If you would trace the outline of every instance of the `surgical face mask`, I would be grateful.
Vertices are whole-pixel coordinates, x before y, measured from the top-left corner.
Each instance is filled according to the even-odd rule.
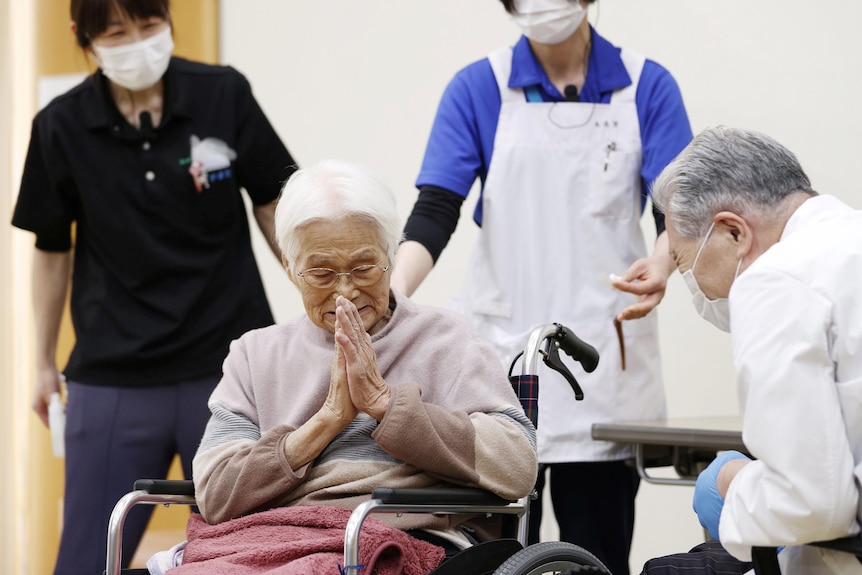
[[[155,85],[164,74],[167,69],[174,46],[171,34],[171,29],[168,25],[162,32],[138,42],[110,47],[102,47],[92,44],[93,50],[100,67],[105,75],[113,82],[118,85],[133,91],[142,90]]]
[[[516,12],[512,17],[527,38],[543,44],[556,44],[568,39],[581,24],[586,15],[586,11],[578,0],[516,0],[514,4]]]
[[[694,269],[714,226],[713,222],[698,250],[690,269],[681,274],[692,295],[692,301],[695,308],[701,317],[723,331],[730,332],[730,321],[729,302],[727,298],[709,299],[702,291],[694,275]],[[734,276],[734,282],[738,275],[742,262],[740,258]]]

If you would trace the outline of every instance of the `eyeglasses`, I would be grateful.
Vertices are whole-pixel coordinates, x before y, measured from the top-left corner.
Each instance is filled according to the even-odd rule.
[[[340,272],[327,268],[309,268],[302,272],[296,274],[303,278],[308,285],[315,288],[325,289],[336,285],[340,276],[347,276],[355,287],[364,287],[369,286],[377,282],[390,267],[377,264],[370,264],[366,265],[358,266],[347,272]]]

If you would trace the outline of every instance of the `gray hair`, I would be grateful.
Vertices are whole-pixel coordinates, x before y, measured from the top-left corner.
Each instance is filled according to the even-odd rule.
[[[769,219],[777,216],[774,208],[790,195],[799,192],[817,195],[794,154],[770,137],[756,131],[719,126],[705,130],[696,136],[682,152],[666,167],[655,181],[652,188],[653,201],[666,215],[674,229],[684,238],[695,239],[703,236],[716,213],[727,211]]]
[[[334,220],[349,216],[359,216],[367,219],[370,224],[378,227],[383,248],[387,253],[390,266],[394,265],[395,252],[402,237],[402,230],[394,196],[388,185],[372,172],[358,165],[334,160],[326,160],[295,172],[283,186],[275,212],[275,232],[276,240],[287,262],[294,262],[298,258],[300,248],[296,232],[299,227],[321,220]]]

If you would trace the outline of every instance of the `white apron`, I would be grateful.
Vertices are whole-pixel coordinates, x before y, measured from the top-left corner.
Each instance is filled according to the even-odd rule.
[[[539,458],[544,463],[624,459],[633,455],[631,446],[593,441],[589,433],[594,422],[661,418],[666,414],[660,367],[656,312],[640,320],[624,322],[626,369],[622,370],[620,348],[612,319],[636,298],[611,287],[609,273],[622,273],[634,261],[647,253],[640,227],[640,191],[641,143],[635,97],[644,57],[622,50],[622,57],[633,84],[613,94],[609,104],[577,103],[527,103],[523,90],[507,88],[513,51],[506,47],[488,56],[500,89],[502,103],[492,157],[483,192],[483,224],[470,260],[459,306],[494,345],[507,368],[535,326],[555,322],[564,324],[601,353],[598,368],[590,375],[564,357],[586,396],[580,403],[562,376],[541,366],[539,403]]]

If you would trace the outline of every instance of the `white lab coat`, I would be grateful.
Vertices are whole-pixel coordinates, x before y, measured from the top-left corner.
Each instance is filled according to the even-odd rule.
[[[858,533],[859,503],[858,485],[862,474],[862,211],[854,211],[833,196],[818,196],[803,203],[788,221],[780,239],[736,279],[729,294],[733,353],[743,420],[743,440],[756,460],[745,467],[730,484],[720,520],[719,533],[723,545],[737,558],[749,560],[751,546],[788,546],[779,556],[785,574],[862,573],[862,565],[852,555],[797,544]]]

